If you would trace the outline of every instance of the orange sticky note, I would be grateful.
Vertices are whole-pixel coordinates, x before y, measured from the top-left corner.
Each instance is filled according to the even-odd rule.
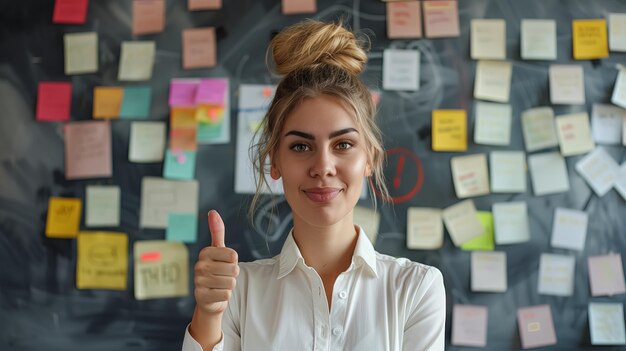
[[[388,38],[419,38],[422,36],[421,21],[421,8],[420,1],[403,1],[401,2],[387,2],[387,34]]]
[[[123,87],[108,87],[100,86],[94,88],[93,111],[93,118],[119,118],[123,95]]]
[[[197,143],[196,138],[197,130],[194,128],[179,128],[177,129],[172,129],[170,132],[170,149],[174,150],[195,151],[197,150]]]
[[[133,0],[133,35],[138,35],[158,33],[162,32],[164,28],[165,8],[165,0]]]
[[[316,0],[282,0],[282,13],[288,15],[293,14],[297,14],[314,13],[317,11],[316,6]]]
[[[465,110],[432,110],[432,147],[433,151],[467,151],[467,119]]]
[[[170,123],[170,127],[173,131],[175,129],[186,128],[196,128],[196,108],[190,108],[177,107],[171,108]]]
[[[602,19],[593,19],[589,20],[572,20],[573,44],[573,53],[574,59],[578,60],[595,59],[607,57],[609,56],[607,35],[606,20]]]
[[[205,27],[207,28],[188,29],[183,32],[183,68],[186,69],[201,68],[212,67],[216,65],[216,46],[215,27]]]
[[[438,0],[434,1],[423,1],[425,35],[428,38],[459,37],[460,32],[458,9],[458,2],[455,0]]]
[[[40,121],[68,121],[70,116],[70,111],[72,91],[72,84],[69,82],[39,82],[36,115],[36,119]]]
[[[83,121],[66,124],[64,127],[65,141],[65,175],[67,179],[102,178],[111,176],[112,172],[111,141],[111,133],[109,121]]]
[[[188,3],[188,10],[192,11],[199,10],[211,10],[220,9],[222,6],[222,1],[220,0],[189,0]]]
[[[55,3],[53,15],[53,23],[70,24],[84,24],[86,20],[86,16],[88,5],[88,0],[56,0]]]
[[[78,198],[61,198],[53,197],[49,199],[45,233],[47,237],[54,238],[75,238],[79,229],[81,214],[81,200]]]

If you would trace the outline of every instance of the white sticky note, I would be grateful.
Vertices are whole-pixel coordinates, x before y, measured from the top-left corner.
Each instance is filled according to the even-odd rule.
[[[488,312],[486,306],[468,305],[462,305],[456,304],[453,306],[452,319],[452,329],[451,344],[458,346],[481,347],[485,347],[487,342],[487,324]]]
[[[134,245],[134,294],[136,299],[139,300],[174,297],[183,297],[189,295],[189,256],[187,246],[181,242],[156,240],[137,240]]]
[[[610,51],[626,52],[626,13],[610,13],[608,26],[609,32],[609,47]]]
[[[489,194],[489,180],[487,168],[487,163],[485,154],[475,154],[473,155],[461,156],[453,157],[451,160],[451,166],[454,185],[456,194],[458,198],[462,198],[471,197]]]
[[[138,81],[149,80],[152,75],[156,46],[154,41],[126,41],[121,43],[121,50],[118,76],[118,80],[123,81]]]
[[[523,19],[521,22],[521,57],[526,60],[557,60],[556,22],[555,20],[535,19]]]
[[[526,110],[521,115],[521,121],[525,145],[528,152],[531,152],[553,147],[558,146],[558,142],[555,125],[553,108],[548,107],[540,107]]]
[[[120,186],[103,186],[89,185],[86,188],[85,226],[90,227],[115,227],[119,226],[120,220]]]
[[[595,144],[592,138],[589,120],[587,112],[582,112],[559,116],[555,117],[557,132],[561,153],[564,156],[570,156],[583,154],[589,152],[595,148]]]
[[[390,90],[414,91],[419,89],[419,77],[420,55],[419,51],[415,50],[385,49],[383,56],[383,90]]]
[[[353,213],[353,217],[354,223],[360,226],[366,234],[372,243],[375,244],[379,229],[380,219],[380,214],[372,209],[359,206],[355,206]]]
[[[66,75],[76,74],[91,73],[97,72],[98,68],[98,40],[97,33],[93,32],[89,32],[85,33],[69,33],[64,35],[65,72]]]
[[[175,181],[152,177],[142,177],[140,223],[140,227],[145,228],[166,229],[168,220],[169,213],[197,213],[198,209],[198,183],[196,180],[190,181]]]
[[[562,104],[581,105],[585,103],[584,77],[583,68],[581,65],[559,65],[555,64],[549,66],[549,79],[551,104]]]
[[[584,249],[586,239],[588,220],[588,215],[586,212],[577,210],[562,208],[556,208],[554,216],[551,240],[551,247],[562,248],[581,251]]]
[[[407,248],[412,249],[437,249],[443,246],[443,233],[442,210],[434,208],[422,208],[412,207],[407,209]]]
[[[510,144],[511,125],[512,118],[511,105],[503,104],[480,102],[476,102],[475,107],[475,120],[474,141],[476,144],[493,145],[506,145]]]
[[[622,144],[622,138],[623,120],[626,119],[626,110],[617,106],[600,104],[593,104],[591,126],[593,138],[594,141],[601,144],[612,144],[617,145]]]
[[[623,118],[622,125],[622,142],[623,146],[626,146],[626,114]]]
[[[612,95],[611,100],[612,103],[623,108],[626,108],[626,69],[619,69]]]
[[[619,173],[619,166],[612,157],[608,154],[604,148],[599,147],[587,155],[576,163],[575,167],[578,172],[587,182],[598,196],[600,197],[606,194],[614,185]]]
[[[626,345],[626,333],[625,329],[623,303],[590,302],[588,307],[591,342],[592,345]]]
[[[528,156],[528,163],[533,189],[535,196],[566,192],[569,190],[569,183],[567,170],[564,158],[559,152],[548,152]]]
[[[512,71],[512,66],[510,62],[506,61],[479,61],[476,66],[476,72],[474,90],[474,98],[479,99],[505,103],[509,101],[509,97]]]
[[[506,59],[506,22],[502,19],[471,19],[471,58],[475,60],[484,59]]]
[[[466,200],[448,207],[443,210],[442,215],[444,223],[453,242],[458,247],[470,240],[483,234],[485,230],[478,217],[475,206],[472,200]]]
[[[575,258],[571,256],[554,254],[543,253],[540,258],[539,270],[538,293],[546,295],[569,296],[573,295],[574,281]]]
[[[611,296],[626,293],[626,285],[624,277],[624,272],[622,264],[621,253],[611,253],[611,254],[596,256],[589,256],[587,259],[590,284],[592,296]]]
[[[505,292],[507,289],[507,275],[506,252],[496,252],[498,251],[489,252],[473,251],[471,254],[471,290],[475,292]]]
[[[142,163],[159,162],[163,161],[165,147],[166,133],[166,125],[162,122],[133,122],[131,125],[131,129],[129,147],[129,160],[132,162]]]
[[[490,167],[491,191],[494,193],[522,193],[526,192],[527,185],[526,174],[526,166],[525,153],[521,151],[492,151],[490,154]]]
[[[495,240],[496,244],[512,244],[530,241],[530,235],[526,201],[511,202],[497,203],[493,204],[492,209],[494,224]]]
[[[626,162],[624,162],[621,166],[616,179],[614,186],[617,192],[626,200]]]

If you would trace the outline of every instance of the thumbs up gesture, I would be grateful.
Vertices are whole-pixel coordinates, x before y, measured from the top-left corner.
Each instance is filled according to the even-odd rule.
[[[238,259],[238,255],[233,249],[225,247],[225,239],[224,241],[225,229],[224,224],[220,216],[216,211],[213,210],[208,213],[208,220],[209,228],[212,240],[210,247],[205,247],[200,251],[198,261],[195,265],[194,270],[194,280],[195,286],[194,293],[197,305],[200,310],[208,314],[221,314],[225,311],[233,290],[236,285],[236,278],[239,274]]]

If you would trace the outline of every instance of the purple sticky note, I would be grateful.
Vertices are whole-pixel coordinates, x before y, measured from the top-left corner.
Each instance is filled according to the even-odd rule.
[[[228,79],[201,79],[196,96],[195,103],[197,104],[220,105],[224,105],[224,98],[226,93],[226,89],[228,89]]]
[[[609,255],[593,256],[588,257],[588,264],[589,274],[592,296],[609,296],[626,293],[626,287],[622,265],[621,254],[607,254]]]
[[[522,348],[526,349],[531,348],[553,345],[557,343],[556,335],[549,305],[540,305],[524,308],[519,308],[517,313],[519,330],[521,338]]]
[[[199,81],[197,80],[173,79],[170,84],[170,88],[169,103],[170,107],[192,107],[196,105],[196,98],[198,87]]]
[[[476,347],[486,347],[487,331],[487,322],[488,312],[486,306],[466,305],[460,305],[458,304],[453,306],[452,331],[452,336],[451,341],[452,345]]]

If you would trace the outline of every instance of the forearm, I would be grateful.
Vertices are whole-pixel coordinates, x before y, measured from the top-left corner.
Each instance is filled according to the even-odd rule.
[[[203,351],[210,351],[221,341],[222,335],[222,330],[221,325],[223,313],[210,314],[199,310],[197,306],[196,306],[189,329],[190,334],[202,347]]]

